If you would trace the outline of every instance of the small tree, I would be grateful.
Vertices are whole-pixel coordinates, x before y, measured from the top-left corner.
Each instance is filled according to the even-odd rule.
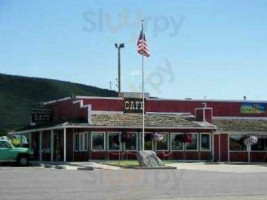
[[[3,136],[7,136],[7,134],[8,134],[6,130],[2,129],[0,129],[0,137]]]

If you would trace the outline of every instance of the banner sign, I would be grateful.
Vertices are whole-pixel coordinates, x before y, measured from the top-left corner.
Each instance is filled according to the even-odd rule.
[[[143,108],[143,104],[142,99],[138,98],[125,98],[124,101],[124,113],[142,113]]]
[[[47,106],[37,105],[38,106],[33,106],[32,110],[31,121],[33,123],[51,122],[53,121],[53,110],[51,106]]]
[[[243,114],[261,114],[266,113],[266,104],[262,103],[242,103],[240,107],[240,113]]]

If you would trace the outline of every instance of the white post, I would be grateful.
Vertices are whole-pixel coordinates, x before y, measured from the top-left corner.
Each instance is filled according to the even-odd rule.
[[[248,161],[250,164],[250,155],[251,149],[251,145],[247,145],[247,149],[248,157]]]
[[[51,133],[50,138],[51,136],[50,141],[50,148],[51,148],[50,152],[51,162],[55,161],[54,160],[54,130],[51,130]]]
[[[221,136],[221,132],[218,137],[219,137],[219,146],[218,144],[219,148],[219,163],[221,160],[221,143],[220,145],[221,140],[220,142]]]
[[[43,134],[41,130],[39,133],[39,161],[42,161],[42,136]]]
[[[66,128],[64,128],[64,133],[63,137],[64,143],[64,162],[66,162]]]
[[[214,146],[214,134],[216,133],[212,132],[211,133],[211,143],[212,153],[211,151],[212,156],[212,160],[213,162],[215,157]]]
[[[145,133],[144,135],[145,131],[145,118],[144,120],[145,114],[144,116],[145,110],[144,89],[144,83],[145,85],[144,78],[144,53],[142,55],[142,100],[143,104],[142,113],[142,139],[143,141],[142,150],[145,150]],[[144,52],[144,28],[143,29],[144,24],[144,20],[142,20],[142,43],[143,47],[142,48]]]

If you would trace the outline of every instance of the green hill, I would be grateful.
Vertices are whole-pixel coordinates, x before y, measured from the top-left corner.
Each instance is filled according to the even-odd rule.
[[[10,75],[0,74],[0,133],[7,129],[12,129],[20,127],[25,125],[29,123],[32,105],[39,103],[43,101],[47,101],[65,97],[69,96],[72,94],[78,95],[95,96],[117,96],[117,92],[105,89],[74,83],[49,79],[18,76]]]

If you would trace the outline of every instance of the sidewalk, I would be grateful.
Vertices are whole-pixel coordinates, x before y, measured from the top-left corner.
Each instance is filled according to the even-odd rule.
[[[194,162],[175,162],[173,163],[169,163],[164,165],[171,167],[176,167],[178,171],[179,170],[193,170],[221,172],[240,173],[261,173],[266,172],[267,174],[267,164],[263,163],[251,163],[253,164],[245,163],[226,163]],[[53,168],[71,170],[96,170],[100,169],[111,170],[117,170],[126,169],[124,168],[118,167],[116,166],[106,165],[103,163],[96,162],[92,161],[84,162],[48,162],[42,161],[44,162],[42,162],[36,161],[31,163],[36,166],[40,166],[46,168]]]
[[[123,168],[107,165],[95,162],[89,162],[91,161],[85,162],[65,162],[67,163],[62,162],[58,162],[42,161],[32,161],[31,164],[35,166],[38,166],[46,168],[53,168],[71,170],[92,170],[97,169],[114,170],[118,170]]]
[[[267,164],[263,163],[251,163],[253,164],[245,163],[210,163],[202,162],[190,163],[186,163],[182,162],[184,163],[177,163],[165,164],[168,166],[172,166],[177,167],[178,170],[184,169],[187,170],[198,170],[207,171],[224,172],[243,173],[258,173],[267,172]]]

